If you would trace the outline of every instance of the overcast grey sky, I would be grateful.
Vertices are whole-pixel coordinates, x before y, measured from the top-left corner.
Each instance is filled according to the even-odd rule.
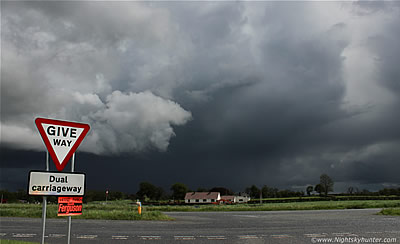
[[[174,182],[184,182],[192,188],[223,186],[239,191],[252,184],[299,190],[318,182],[320,174],[327,173],[336,181],[335,191],[345,191],[349,185],[374,190],[386,187],[400,187],[400,68],[400,2],[369,1],[365,2],[149,2],[109,1],[15,2],[1,1],[1,188],[25,188],[29,169],[44,169],[44,145],[34,125],[35,117],[55,118],[89,123],[92,129],[78,150],[76,168],[88,174],[88,187],[92,189],[112,189],[135,192],[139,182],[146,180],[168,189]]]

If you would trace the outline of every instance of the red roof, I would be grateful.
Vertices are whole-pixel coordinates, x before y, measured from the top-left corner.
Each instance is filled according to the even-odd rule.
[[[234,201],[235,197],[236,196],[221,196],[221,200],[227,200]]]
[[[218,197],[220,193],[218,192],[187,192],[185,196],[185,200],[188,199],[218,199]]]

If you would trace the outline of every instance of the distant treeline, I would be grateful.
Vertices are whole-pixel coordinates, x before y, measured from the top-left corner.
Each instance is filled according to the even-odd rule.
[[[245,188],[244,192],[237,193],[240,195],[245,195],[253,199],[252,202],[261,201],[265,202],[274,201],[272,198],[294,198],[298,199],[308,195],[308,198],[301,199],[307,201],[317,194],[320,198],[323,197],[330,200],[345,200],[339,196],[352,196],[355,201],[354,196],[400,196],[400,188],[385,188],[376,192],[371,192],[365,189],[360,191],[357,187],[349,186],[346,193],[333,195],[328,193],[334,191],[334,180],[326,174],[320,174],[319,181],[316,185],[309,185],[302,191],[282,190],[265,185],[259,188],[255,184]],[[235,195],[233,191],[225,187],[199,188],[196,190],[189,189],[184,183],[175,183],[170,188],[172,194],[168,194],[162,187],[155,186],[149,182],[140,182],[139,189],[135,194],[129,194],[118,191],[114,191],[107,189],[103,191],[95,191],[91,190],[87,191],[84,197],[83,202],[116,200],[123,199],[138,199],[143,202],[153,202],[157,201],[170,202],[178,202],[183,200],[186,193],[195,191],[200,192],[218,192],[222,195]],[[16,192],[0,191],[2,202],[15,202],[19,201],[36,202],[40,202],[43,197],[32,196],[28,196],[25,190],[20,190]],[[49,202],[57,202],[57,197],[48,197]],[[282,199],[285,201],[292,201],[289,199]],[[364,201],[364,198],[359,199]]]
[[[335,201],[348,200],[367,200],[394,199],[393,197],[389,198],[384,196],[400,196],[400,188],[385,188],[375,192],[371,192],[367,190],[358,191],[357,189],[350,192],[339,194],[331,194],[322,198],[315,197],[315,198],[306,197],[306,193],[302,191],[280,190],[276,188],[272,188],[265,186],[258,188],[254,185],[246,188],[244,192],[250,196],[253,203],[258,203],[261,196],[263,203],[297,201],[311,201],[325,200],[327,199]],[[201,191],[205,192],[212,191],[220,192],[223,195],[233,195],[235,192],[223,187],[214,187],[209,189],[203,188],[199,188],[195,190],[188,189],[183,183],[177,183],[172,186],[171,187],[172,194],[167,194],[161,187],[157,187],[147,182],[142,182],[139,186],[139,191],[135,194],[125,193],[118,191],[101,191],[87,190],[84,198],[84,202],[101,201],[109,201],[127,199],[135,200],[138,199],[144,202],[155,201],[178,201],[183,200],[186,192],[195,191]],[[29,196],[25,190],[19,190],[15,192],[10,192],[6,190],[1,190],[0,192],[3,202],[3,203],[26,202],[34,203],[43,201],[41,196]],[[49,202],[57,202],[57,198],[53,196],[47,198]],[[294,198],[292,199],[281,199],[283,198]]]
[[[109,201],[126,199],[130,199],[135,200],[137,199],[135,194],[130,194],[117,191],[109,191],[107,195],[104,191],[87,190],[83,199],[84,202],[100,201],[104,201],[109,200]],[[15,192],[11,192],[6,190],[0,190],[1,198],[4,203],[27,202],[31,203],[42,202],[42,196],[29,196],[25,190],[19,190]],[[47,198],[49,202],[57,202],[57,196],[50,196]]]
[[[328,201],[346,201],[369,200],[400,200],[400,194],[398,195],[348,195],[336,194],[338,195],[318,196],[308,196],[296,197],[278,198],[256,199],[252,199],[247,203],[252,204],[257,204],[261,202],[264,203],[276,203],[299,202],[305,202]]]

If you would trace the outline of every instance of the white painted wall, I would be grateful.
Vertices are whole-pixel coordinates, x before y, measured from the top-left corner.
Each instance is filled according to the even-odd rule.
[[[195,200],[197,199],[185,199],[185,203],[210,203],[215,202],[221,199],[220,194],[218,194],[217,199],[198,199],[198,201]]]

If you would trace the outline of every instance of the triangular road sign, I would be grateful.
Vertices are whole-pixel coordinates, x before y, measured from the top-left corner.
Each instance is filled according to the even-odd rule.
[[[68,162],[71,157],[78,147],[88,132],[90,128],[89,124],[85,124],[73,122],[42,118],[36,118],[35,123],[48,150],[55,164],[58,171],[62,171]]]

